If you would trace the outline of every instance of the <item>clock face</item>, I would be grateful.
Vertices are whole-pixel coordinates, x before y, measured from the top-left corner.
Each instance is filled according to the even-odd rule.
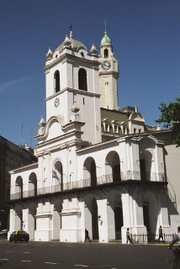
[[[103,61],[101,65],[104,70],[106,70],[110,69],[111,65],[111,64],[108,60],[104,60],[106,61]]]

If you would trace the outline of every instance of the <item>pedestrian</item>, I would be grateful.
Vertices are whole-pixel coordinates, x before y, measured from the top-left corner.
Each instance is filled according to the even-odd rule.
[[[161,225],[159,228],[159,236],[158,240],[160,241],[161,238],[163,242],[163,230]]]
[[[177,229],[177,233],[175,234],[173,239],[170,244],[169,247],[172,247],[175,243],[179,242],[179,247],[180,245],[180,225]]]
[[[89,233],[87,229],[85,229],[85,242],[88,240],[89,243],[90,241]]]
[[[134,243],[132,241],[131,235],[129,229],[130,228],[127,228],[126,233],[126,244],[130,243],[130,244]]]

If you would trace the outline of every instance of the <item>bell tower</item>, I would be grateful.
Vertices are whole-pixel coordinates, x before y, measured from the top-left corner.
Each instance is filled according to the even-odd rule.
[[[69,34],[53,53],[51,49],[49,49],[46,55],[45,71],[46,81],[46,124],[51,130],[45,132],[50,133],[49,138],[53,139],[58,136],[67,134],[67,132],[71,132],[69,127],[73,122],[77,123],[77,113],[78,115],[78,122],[81,122],[82,140],[91,143],[97,143],[101,141],[101,131],[100,108],[100,95],[98,87],[98,78],[99,64],[97,50],[94,45],[93,45],[89,51],[81,41],[74,39],[72,32],[71,30]],[[72,116],[76,114],[76,119]]]
[[[119,109],[118,104],[118,78],[119,76],[118,63],[113,53],[113,47],[110,39],[108,36],[106,30],[101,41],[100,48],[100,55],[99,60],[100,64],[99,73],[99,86],[101,95],[101,99],[100,104],[102,108],[104,108],[112,110],[117,110]]]

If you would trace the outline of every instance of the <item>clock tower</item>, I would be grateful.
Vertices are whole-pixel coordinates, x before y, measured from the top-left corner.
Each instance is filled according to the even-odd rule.
[[[118,79],[119,75],[118,68],[118,63],[114,56],[113,51],[113,49],[111,41],[107,34],[106,30],[101,41],[100,48],[100,55],[99,60],[100,64],[99,73],[99,85],[101,96],[101,107],[104,108],[113,110],[117,110],[119,109],[118,104]]]

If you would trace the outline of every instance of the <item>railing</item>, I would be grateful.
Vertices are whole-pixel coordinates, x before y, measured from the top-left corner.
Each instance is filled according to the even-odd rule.
[[[129,179],[133,180],[137,180],[135,179],[140,180],[141,176],[139,171],[132,171],[128,170],[130,171],[121,172],[121,179],[124,180],[131,180]]]
[[[174,234],[165,234],[164,232],[163,237],[163,239],[161,240],[157,239],[159,238],[159,235],[153,234],[132,234],[131,236],[133,243],[138,243],[136,244],[141,243],[169,243],[173,240]]]
[[[41,195],[48,193],[54,193],[62,191],[85,188],[93,186],[92,185],[91,178],[87,178],[79,181],[73,181],[55,185],[33,189],[26,191],[22,192],[21,190],[18,192],[11,194],[10,200],[11,199],[12,200]],[[127,171],[125,172],[121,172],[120,175],[115,175],[113,176],[112,174],[108,175],[104,175],[97,177],[97,185],[103,185],[113,183],[115,183],[128,180],[140,180],[140,172],[136,171]],[[164,181],[164,177],[163,174],[155,174],[155,172],[153,178],[152,177],[150,181]]]

